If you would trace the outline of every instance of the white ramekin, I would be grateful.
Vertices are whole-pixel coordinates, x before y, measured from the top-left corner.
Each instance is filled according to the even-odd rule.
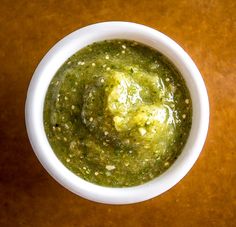
[[[53,178],[69,190],[76,194],[93,201],[110,204],[129,204],[143,201],[157,196],[171,188],[183,178],[191,168],[196,161],[203,147],[207,135],[209,120],[209,105],[207,91],[200,73],[195,64],[184,50],[175,42],[165,35],[151,28],[138,24],[127,22],[104,22],[88,26],[78,30],[68,35],[51,48],[41,61],[34,73],[28,89],[25,110],[25,117],[28,136],[34,151],[41,163]],[[63,63],[72,55],[80,49],[94,42],[109,39],[125,39],[134,40],[152,47],[167,56],[175,65],[182,74],[189,89],[192,100],[193,107],[192,126],[188,140],[181,154],[172,166],[160,176],[149,182],[139,186],[124,188],[113,188],[96,185],[86,181],[77,176],[67,169],[59,160],[54,153],[48,141],[44,130],[43,119],[43,111],[45,95],[50,82],[52,78]]]

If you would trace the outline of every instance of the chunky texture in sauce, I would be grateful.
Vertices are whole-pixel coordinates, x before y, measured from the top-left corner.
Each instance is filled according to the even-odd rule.
[[[164,172],[173,163],[180,153],[187,139],[191,127],[192,107],[190,96],[188,90],[182,77],[169,60],[157,51],[136,42],[124,40],[111,40],[95,43],[86,47],[76,53],[64,63],[53,78],[47,92],[44,109],[44,125],[49,142],[57,156],[65,166],[77,175],[88,181],[101,185],[116,187],[124,187],[142,184],[154,178]]]

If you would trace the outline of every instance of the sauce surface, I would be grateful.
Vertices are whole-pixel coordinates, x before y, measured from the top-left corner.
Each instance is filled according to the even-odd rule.
[[[65,166],[77,175],[90,182],[101,185],[115,187],[125,187],[143,184],[159,175],[169,168],[181,152],[188,137],[192,120],[192,106],[189,92],[181,75],[167,58],[155,50],[142,44],[126,40],[112,40],[94,43],[80,50],[64,63],[53,78],[47,92],[44,107],[44,126],[50,145],[57,156]]]

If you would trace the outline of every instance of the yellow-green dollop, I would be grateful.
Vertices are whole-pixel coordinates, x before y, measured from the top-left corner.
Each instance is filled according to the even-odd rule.
[[[58,158],[73,172],[84,179],[97,184],[115,187],[132,186],[144,183],[163,173],[171,165],[181,152],[190,131],[192,114],[191,101],[188,90],[182,77],[168,59],[158,52],[146,46],[132,41],[122,40],[113,40],[95,43],[79,51],[65,62],[51,81],[45,100],[44,115],[44,126],[49,141]]]

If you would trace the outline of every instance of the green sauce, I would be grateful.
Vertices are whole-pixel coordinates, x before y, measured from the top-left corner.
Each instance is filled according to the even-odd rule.
[[[192,118],[192,106],[189,92],[182,77],[170,61],[160,53],[151,48],[132,41],[122,40],[111,40],[94,43],[80,50],[64,63],[53,78],[47,92],[44,107],[44,126],[50,144],[55,153],[64,165],[74,173],[86,180],[96,184],[114,187],[124,187],[142,184],[158,176],[171,166],[181,152],[189,134]]]

